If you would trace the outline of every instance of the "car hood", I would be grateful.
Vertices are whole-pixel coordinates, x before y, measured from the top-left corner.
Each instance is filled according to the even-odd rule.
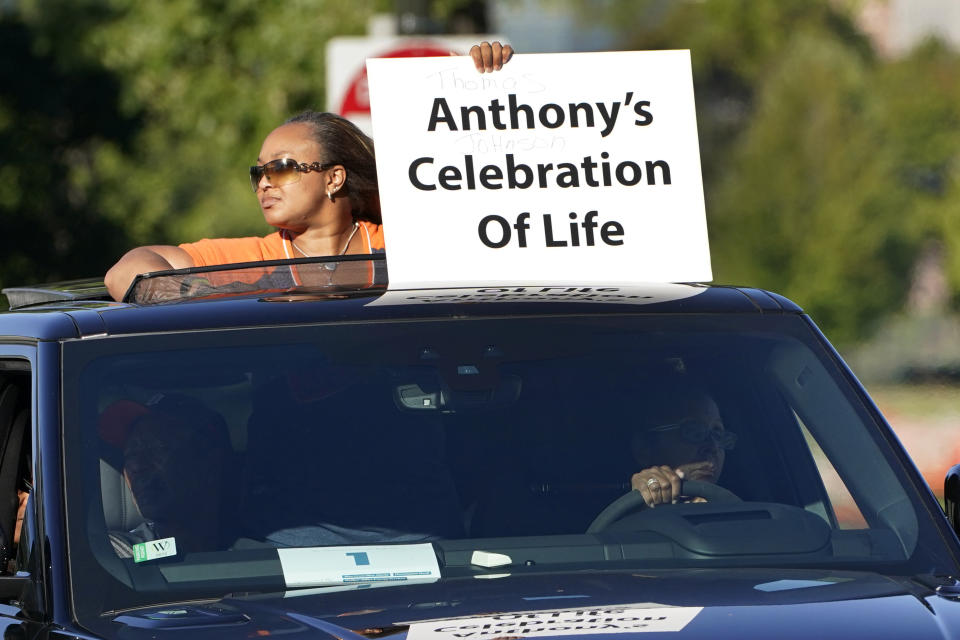
[[[214,602],[181,604],[128,611],[96,630],[110,637],[136,639],[158,636],[256,638],[282,635],[288,640],[313,638],[347,640],[388,636],[393,640],[511,640],[602,635],[609,640],[626,640],[630,636],[644,638],[648,632],[664,632],[675,638],[912,638],[960,638],[960,601],[942,597],[920,582],[865,573],[829,571],[715,570],[602,572],[471,578],[386,588],[316,589],[228,597]]]

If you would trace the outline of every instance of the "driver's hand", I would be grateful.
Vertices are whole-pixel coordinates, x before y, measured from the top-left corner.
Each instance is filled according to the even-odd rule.
[[[681,484],[684,474],[682,470],[663,465],[651,467],[634,474],[631,478],[631,485],[632,489],[640,492],[647,506],[654,507],[658,504],[676,503],[681,494]]]
[[[479,44],[471,47],[469,54],[473,60],[477,71],[481,73],[490,72],[501,69],[503,65],[507,63],[515,52],[509,44],[501,44],[498,40],[491,43],[484,41]]]

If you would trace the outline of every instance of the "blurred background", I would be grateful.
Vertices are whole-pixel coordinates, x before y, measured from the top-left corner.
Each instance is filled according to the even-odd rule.
[[[769,288],[792,298],[811,314],[876,398],[935,490],[941,491],[945,468],[960,459],[960,43],[960,3],[955,0],[295,0],[162,0],[0,0],[0,286],[100,275],[130,246],[269,232],[249,188],[247,172],[266,133],[302,108],[329,108],[330,77],[353,73],[330,64],[328,44],[338,36],[445,38],[497,33],[523,52],[688,48],[692,54],[707,213],[716,282]]]

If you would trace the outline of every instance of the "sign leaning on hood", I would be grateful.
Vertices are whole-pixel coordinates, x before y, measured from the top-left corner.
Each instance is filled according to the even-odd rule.
[[[389,260],[390,288],[420,286],[557,283],[701,282],[712,280],[706,225],[689,50],[559,54],[517,54],[500,72],[478,75],[468,57],[369,59],[367,63],[381,202]]]
[[[674,607],[649,603],[587,608],[565,609],[505,613],[479,617],[427,621],[410,624],[406,640],[496,640],[564,636],[650,632],[680,632],[702,611],[702,607]]]

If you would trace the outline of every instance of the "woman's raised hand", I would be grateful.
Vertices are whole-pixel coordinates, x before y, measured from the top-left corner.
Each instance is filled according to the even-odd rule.
[[[478,72],[482,73],[486,73],[501,69],[503,65],[507,63],[515,52],[509,44],[501,44],[498,40],[491,43],[484,41],[470,48],[469,54],[473,61]]]

